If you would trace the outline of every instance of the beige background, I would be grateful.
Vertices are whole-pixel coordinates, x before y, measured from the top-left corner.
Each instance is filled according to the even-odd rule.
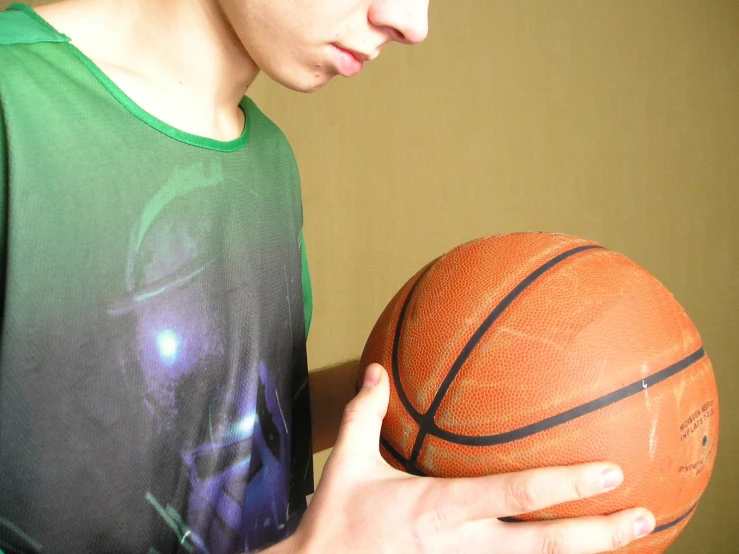
[[[479,236],[523,230],[559,231],[594,239],[642,264],[670,288],[698,325],[717,373],[721,402],[721,440],[715,473],[696,515],[669,553],[726,554],[739,551],[739,527],[735,522],[739,501],[739,380],[736,373],[739,356],[739,98],[739,2],[735,0],[516,0],[431,0],[431,35],[425,44],[412,48],[394,46],[355,79],[338,81],[319,93],[304,95],[288,92],[261,77],[250,94],[284,130],[295,148],[303,177],[307,240],[314,283],[315,315],[308,348],[312,369],[358,357],[374,321],[397,288],[424,263],[460,243]],[[316,457],[318,474],[326,453]]]

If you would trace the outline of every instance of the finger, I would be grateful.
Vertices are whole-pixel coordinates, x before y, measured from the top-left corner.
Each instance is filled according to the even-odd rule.
[[[502,523],[507,527],[504,534],[505,538],[502,542],[506,545],[506,552],[534,552],[580,554],[593,554],[612,551],[623,547],[637,539],[645,536],[653,531],[655,524],[654,516],[646,509],[638,508],[621,511],[607,516],[596,516],[544,522],[518,523]],[[495,523],[490,521],[488,534],[493,533],[501,540],[500,530],[495,528]],[[485,533],[477,533],[478,539]]]
[[[443,490],[435,497],[444,499],[446,512],[454,515],[458,520],[451,523],[481,519],[505,517],[529,513],[556,505],[597,495],[614,489],[623,482],[623,474],[618,466],[608,463],[590,463],[568,466],[536,469],[515,473],[503,474],[483,477],[441,480],[434,484]]]
[[[354,455],[364,455],[379,456],[379,442],[382,423],[387,411],[389,400],[389,382],[386,370],[378,364],[370,364],[364,374],[363,384],[357,395],[345,408],[342,422],[335,448],[339,452],[346,450]]]

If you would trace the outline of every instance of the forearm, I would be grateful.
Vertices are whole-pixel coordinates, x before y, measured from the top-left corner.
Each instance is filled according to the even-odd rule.
[[[341,423],[344,408],[356,394],[356,387],[359,364],[359,360],[352,360],[310,372],[309,377],[312,420],[313,448],[314,453],[333,447],[336,441]]]

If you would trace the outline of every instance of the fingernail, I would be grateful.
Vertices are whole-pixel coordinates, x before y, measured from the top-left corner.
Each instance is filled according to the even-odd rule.
[[[644,517],[640,517],[635,520],[634,525],[634,535],[636,539],[640,538],[647,535],[651,533],[654,527],[652,521]]]
[[[604,490],[610,490],[615,488],[621,484],[623,480],[623,474],[621,470],[617,468],[609,468],[604,471],[601,475],[601,485]]]
[[[364,375],[363,386],[366,388],[370,388],[374,386],[379,382],[380,376],[380,368],[376,365],[372,365],[367,368]]]

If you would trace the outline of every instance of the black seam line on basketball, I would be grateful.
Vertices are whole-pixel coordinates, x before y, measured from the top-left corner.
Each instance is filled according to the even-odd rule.
[[[404,458],[385,438],[381,437],[380,442],[392,457],[401,464],[406,472],[416,475],[425,476],[426,474],[417,467],[416,464],[407,459]]]
[[[656,526],[652,533],[658,533],[666,530],[670,528],[675,526],[690,516],[694,512],[697,507],[697,502],[685,513],[676,519],[661,525]]]
[[[605,407],[638,393],[665,380],[690,367],[705,356],[705,351],[702,345],[699,349],[676,363],[641,380],[591,401],[556,415],[512,431],[493,435],[481,436],[471,436],[455,434],[434,426],[428,433],[447,441],[459,444],[474,446],[489,446],[503,444],[524,438],[549,429]]]
[[[420,421],[421,415],[413,406],[407,396],[402,386],[400,377],[399,366],[399,344],[406,312],[415,291],[423,279],[442,257],[440,257],[430,262],[425,270],[418,277],[408,293],[399,314],[393,341],[391,360],[392,367],[391,369],[399,398],[407,412],[415,422],[419,424],[419,433],[420,431]],[[399,454],[396,457],[403,465],[406,472],[411,474],[420,475],[426,475],[418,468],[415,457],[409,460],[404,459]],[[381,439],[386,447],[391,447],[388,441]]]
[[[425,439],[429,432],[426,425],[422,422],[418,424],[420,426],[418,434],[412,450],[409,462],[410,462],[417,466],[418,461],[418,457],[422,448]]]
[[[387,450],[390,455],[400,463],[405,464],[408,460],[403,457],[384,437],[380,437],[380,444]]]
[[[651,534],[659,533],[677,525],[691,515],[695,510],[697,506],[697,503],[692,506],[683,514],[677,518],[669,522],[655,527]],[[508,523],[526,523],[529,521],[516,517],[502,517],[498,520]]]
[[[584,245],[564,252],[551,259],[535,270],[525,278],[505,296],[486,318],[474,333],[461,351],[438,390],[436,395],[423,418],[427,420],[433,420],[447,390],[476,346],[508,306],[541,276],[549,270],[565,260],[584,251],[604,248],[599,245]]]
[[[402,387],[400,378],[398,353],[401,334],[406,312],[415,291],[418,286],[423,279],[440,258],[431,262],[429,265],[418,278],[409,291],[401,309],[396,326],[393,342],[391,362],[393,376],[397,392],[403,406],[416,423],[420,424],[419,420],[422,415],[414,408]]]
[[[427,434],[432,433],[436,434],[437,429],[434,418],[447,390],[476,346],[508,306],[542,275],[563,261],[581,252],[598,249],[603,250],[602,246],[595,244],[590,244],[577,247],[559,254],[542,265],[527,276],[502,299],[473,334],[458,356],[438,390],[426,413],[417,417],[418,412],[414,411],[413,418],[419,425],[419,431],[411,455],[411,461],[415,464]],[[398,327],[399,331],[402,322],[399,318]],[[401,316],[405,314],[401,311]]]

